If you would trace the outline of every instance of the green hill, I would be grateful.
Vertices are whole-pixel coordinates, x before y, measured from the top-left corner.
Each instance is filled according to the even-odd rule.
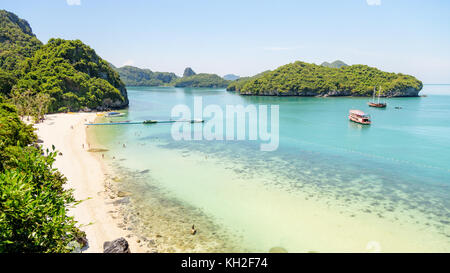
[[[226,90],[235,90],[244,95],[296,96],[371,96],[373,91],[374,86],[381,86],[383,96],[391,96],[395,97],[408,96],[417,96],[422,88],[422,82],[413,77],[408,75],[384,72],[378,69],[364,65],[360,65],[344,66],[339,69],[316,65],[299,61],[282,66],[273,71],[267,72],[262,75],[256,76],[241,82],[239,80],[230,84]]]
[[[201,73],[200,74],[196,74],[191,76],[185,77],[180,78],[174,81],[173,84],[175,87],[198,87],[219,88],[223,88],[227,87],[230,82],[230,81],[225,80],[219,76],[215,74],[211,74]]]
[[[17,96],[28,90],[33,94],[43,93],[50,95],[51,100],[48,111],[52,112],[61,111],[75,111],[86,108],[102,110],[112,108],[120,108],[128,105],[127,91],[117,72],[116,72],[88,46],[77,40],[50,39],[45,46],[34,36],[29,25],[25,20],[18,18],[15,14],[2,10],[0,14],[0,38],[1,42],[0,59],[0,83],[1,93],[8,98]]]
[[[49,94],[53,99],[50,109],[51,112],[67,110],[76,111],[82,108],[87,107],[93,109],[118,108],[128,106],[127,92],[123,83],[116,72],[109,67],[108,63],[99,57],[93,49],[78,40],[51,39],[49,42],[36,52],[33,57],[29,58],[24,61],[22,71],[23,75],[17,83],[15,87],[20,90],[31,89],[37,92],[44,92]]]
[[[128,86],[161,86],[166,85],[178,78],[175,73],[165,72],[154,72],[149,69],[143,69],[131,66],[126,66],[118,68],[113,67],[113,69],[119,73],[120,77],[124,83]]]
[[[34,35],[30,26],[27,21],[19,18],[14,14],[4,10],[0,10],[0,69],[11,72],[17,70],[19,63],[27,57],[30,57],[43,45]]]

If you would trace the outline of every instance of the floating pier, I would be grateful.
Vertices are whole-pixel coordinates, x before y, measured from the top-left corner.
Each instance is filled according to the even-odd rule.
[[[203,123],[204,121],[205,120],[195,119],[193,120],[148,120],[136,122],[128,121],[117,122],[99,123],[86,123],[84,124],[88,126],[99,125],[124,125],[143,124],[148,124],[167,123],[183,122],[196,123]]]

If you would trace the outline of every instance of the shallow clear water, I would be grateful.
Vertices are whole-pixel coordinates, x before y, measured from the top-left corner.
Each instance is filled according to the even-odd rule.
[[[90,127],[100,144],[109,149],[106,159],[129,183],[124,184],[130,191],[134,190],[137,207],[148,206],[158,210],[158,215],[141,215],[143,228],[152,234],[152,229],[164,230],[172,225],[172,235],[185,243],[177,249],[183,251],[226,251],[239,249],[243,251],[267,251],[273,247],[282,247],[291,252],[320,251],[450,251],[450,96],[433,94],[450,94],[450,85],[425,85],[423,92],[429,97],[387,99],[388,109],[369,108],[365,98],[247,97],[217,89],[188,89],[144,87],[128,87],[130,106],[125,117],[113,119],[139,121],[150,119],[168,120],[173,106],[180,104],[192,105],[195,96],[203,97],[203,105],[216,104],[225,109],[225,105],[280,105],[280,147],[274,152],[260,152],[258,141],[173,141],[170,124],[102,126]],[[374,123],[370,126],[362,126],[348,121],[347,114],[349,109],[360,109],[370,114]],[[205,244],[219,237],[212,248],[204,248],[200,239],[193,243],[191,238],[180,230],[189,228],[194,220]],[[162,217],[166,219],[158,224],[147,224]]]

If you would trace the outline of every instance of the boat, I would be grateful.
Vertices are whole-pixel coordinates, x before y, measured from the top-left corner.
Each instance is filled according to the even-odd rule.
[[[146,120],[142,122],[144,123],[142,124],[153,124],[159,122],[155,120]]]
[[[360,110],[350,110],[349,113],[349,120],[360,124],[369,125],[371,124],[370,115],[367,114]]]
[[[106,112],[106,117],[118,117],[126,115],[124,113],[116,112],[108,112],[107,114]]]
[[[376,103],[375,100],[376,87],[374,87],[373,98],[372,102],[368,102],[368,104],[370,107],[381,108],[386,108],[387,104],[386,102],[380,102],[381,86],[378,94],[378,100]]]

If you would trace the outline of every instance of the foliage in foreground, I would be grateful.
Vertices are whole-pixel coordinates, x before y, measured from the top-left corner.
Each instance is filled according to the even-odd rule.
[[[68,252],[72,251],[71,243],[75,242],[82,243],[84,235],[77,227],[76,223],[72,217],[67,216],[67,208],[76,204],[71,191],[63,188],[66,178],[52,167],[56,156],[56,151],[47,152],[45,156],[40,148],[33,146],[36,140],[32,127],[23,123],[18,116],[15,107],[9,104],[2,103],[0,97],[0,253],[5,252]]]

